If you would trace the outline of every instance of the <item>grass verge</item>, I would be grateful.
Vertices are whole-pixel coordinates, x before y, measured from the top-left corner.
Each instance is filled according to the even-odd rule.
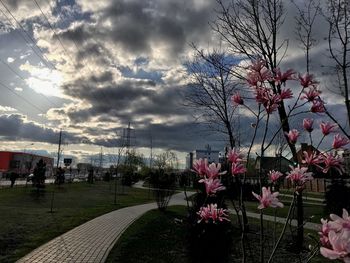
[[[52,185],[48,185],[44,192],[38,193],[31,187],[4,188],[0,190],[0,262],[13,262],[20,258],[34,249],[57,236],[89,220],[106,213],[124,207],[154,201],[149,199],[147,190],[129,188],[125,187],[123,194],[120,193],[122,188],[118,186],[117,205],[114,205],[114,182],[96,182],[91,185],[84,182],[80,183],[66,184],[59,187]],[[50,213],[50,207],[53,189],[54,191],[54,213]]]
[[[141,263],[150,263],[193,262],[189,256],[186,219],[186,207],[173,206],[175,207],[169,207],[166,213],[162,213],[157,210],[150,211],[137,220],[125,231],[112,250],[106,262]],[[250,230],[247,245],[247,252],[250,259],[246,262],[257,262],[259,255],[259,220],[249,218]],[[287,258],[289,262],[300,262],[298,256],[290,251],[291,240],[290,235],[287,230],[288,238],[283,241],[281,248],[276,255],[273,262],[285,262]],[[231,253],[227,262],[241,262],[240,241],[239,231],[235,228]],[[265,222],[266,234],[266,240],[265,244],[266,248],[266,256],[269,256],[268,251],[271,251],[272,245],[268,243],[271,242],[271,232],[273,228],[271,222]],[[321,263],[330,262],[319,255],[318,255],[309,262],[316,263]],[[277,224],[276,233],[279,234],[283,226],[282,224]],[[305,235],[310,234],[317,236],[317,233],[313,231],[305,231]],[[230,219],[235,226],[236,218],[233,214]],[[306,238],[306,245],[311,243],[310,239]]]

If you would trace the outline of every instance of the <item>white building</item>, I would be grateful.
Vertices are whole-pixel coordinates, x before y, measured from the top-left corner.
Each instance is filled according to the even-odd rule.
[[[208,161],[208,163],[219,163],[220,152],[217,150],[212,150],[210,146],[208,145],[206,145],[205,149],[195,150],[189,153],[186,157],[186,167],[187,169],[191,169],[194,161],[203,158],[201,159],[205,159],[205,157]]]

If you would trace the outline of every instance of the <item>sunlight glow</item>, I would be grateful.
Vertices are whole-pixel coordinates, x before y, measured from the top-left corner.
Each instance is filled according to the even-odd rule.
[[[25,65],[21,65],[21,69],[29,72],[31,76],[26,80],[30,88],[39,93],[49,96],[55,96],[59,97],[62,96],[62,92],[60,88],[61,83],[63,82],[63,78],[60,72],[46,68],[29,65],[28,63],[23,64]]]

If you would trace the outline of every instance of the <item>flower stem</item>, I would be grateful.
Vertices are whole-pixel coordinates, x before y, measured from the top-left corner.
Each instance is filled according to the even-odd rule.
[[[291,213],[295,204],[295,195],[296,195],[295,193],[291,202],[290,206],[286,220],[286,221],[283,228],[278,240],[274,247],[272,252],[268,261],[268,263],[272,262],[273,257],[276,252],[279,245],[283,237],[287,227],[288,223],[288,222],[290,219]]]

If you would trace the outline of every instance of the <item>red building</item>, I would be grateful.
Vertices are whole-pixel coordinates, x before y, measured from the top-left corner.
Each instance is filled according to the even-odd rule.
[[[42,159],[46,164],[46,176],[49,177],[52,175],[54,159],[50,157],[37,155],[29,153],[19,152],[4,151],[0,151],[0,177],[4,177],[8,174],[13,172],[21,176],[27,175],[33,172],[33,171],[40,159]]]

